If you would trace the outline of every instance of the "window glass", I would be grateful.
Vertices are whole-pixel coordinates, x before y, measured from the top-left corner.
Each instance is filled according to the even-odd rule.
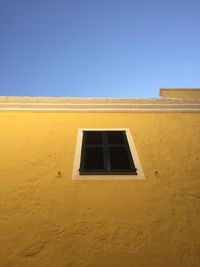
[[[92,144],[90,145],[94,144],[92,145],[98,144],[102,144],[102,135],[101,131],[87,131],[85,136],[85,143],[89,145]]]
[[[130,170],[131,168],[131,167],[127,151],[126,147],[110,147],[109,150],[110,157],[111,169],[119,169]]]
[[[108,142],[110,145],[115,144],[124,144],[125,142],[124,138],[123,133],[122,131],[109,131],[107,132]]]
[[[84,163],[84,169],[89,170],[97,170],[102,169],[104,168],[103,153],[103,149],[100,147],[87,147],[85,148]]]

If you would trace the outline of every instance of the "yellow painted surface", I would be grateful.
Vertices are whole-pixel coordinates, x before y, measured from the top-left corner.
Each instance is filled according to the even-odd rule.
[[[0,113],[0,263],[0,267],[152,267],[200,267],[200,130],[200,115],[196,113],[136,113],[117,114],[93,113],[22,113]],[[72,181],[72,172],[77,133],[78,128],[130,128],[146,178],[145,180],[117,181]]]
[[[178,88],[170,89],[166,89],[162,88],[161,90],[160,88],[160,96],[168,98],[175,98],[192,99],[200,99],[200,89],[198,88],[191,89],[184,88],[186,89],[176,89]]]

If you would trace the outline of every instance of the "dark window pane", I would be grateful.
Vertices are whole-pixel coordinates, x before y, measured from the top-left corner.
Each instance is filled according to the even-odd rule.
[[[84,165],[84,169],[87,170],[99,170],[104,169],[103,154],[103,149],[100,147],[88,147],[86,148],[85,149],[85,153],[84,157],[85,157]]]
[[[119,131],[108,131],[107,133],[108,139],[108,143],[111,144],[124,144],[123,132]]]
[[[87,131],[89,132],[85,132],[85,140],[86,144],[90,145],[91,143],[91,145],[94,144],[102,144],[102,135],[100,131],[89,131],[91,132]]]
[[[112,147],[109,149],[111,165],[111,169],[116,169],[131,170],[131,166],[127,151],[128,150],[124,147]]]

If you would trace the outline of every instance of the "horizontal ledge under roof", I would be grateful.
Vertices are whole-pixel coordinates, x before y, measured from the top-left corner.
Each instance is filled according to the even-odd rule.
[[[200,112],[200,99],[190,99],[156,98],[79,98],[57,97],[24,97],[4,96],[0,96],[0,111],[3,112]]]

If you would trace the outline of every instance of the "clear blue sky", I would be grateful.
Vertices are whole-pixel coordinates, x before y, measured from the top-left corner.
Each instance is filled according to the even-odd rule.
[[[200,87],[200,0],[0,0],[0,95],[60,96],[105,97],[158,97],[160,87]]]

